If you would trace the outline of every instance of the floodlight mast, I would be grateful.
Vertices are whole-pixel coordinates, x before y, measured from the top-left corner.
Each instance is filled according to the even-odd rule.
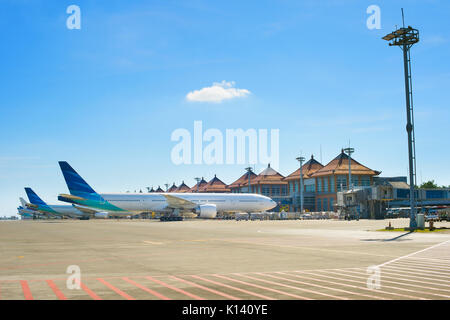
[[[348,179],[349,181],[348,186],[348,190],[353,190],[352,176],[351,173],[351,154],[354,153],[354,148],[349,148],[351,147],[347,148],[346,148],[342,150],[348,154],[348,162],[349,170]]]
[[[410,53],[410,49],[415,43],[419,42],[419,31],[409,26],[407,28],[403,27],[383,37],[383,40],[389,41],[389,46],[397,46],[401,48],[403,52],[404,66],[405,89],[406,99],[406,106],[407,122],[406,129],[408,136],[409,173],[410,191],[410,229],[417,229],[416,214],[415,192],[414,191],[416,183],[416,166],[415,145],[414,122],[413,108],[412,87]]]
[[[199,177],[196,177],[195,179],[197,182],[196,187],[196,191],[198,194],[199,190],[199,184],[201,180]]]
[[[297,157],[296,160],[299,161],[300,165],[300,170],[299,174],[300,178],[300,183],[299,187],[300,193],[300,212],[303,213],[304,209],[304,201],[303,188],[304,190],[303,181],[303,173],[302,169],[303,163],[305,160],[305,158],[300,156],[301,157]]]
[[[248,167],[244,169],[247,170],[248,174],[247,172],[248,178],[248,193],[251,193],[251,177],[252,169],[251,167]]]

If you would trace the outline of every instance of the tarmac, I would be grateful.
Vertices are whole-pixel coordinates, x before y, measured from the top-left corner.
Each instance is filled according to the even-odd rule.
[[[47,299],[119,299],[184,300],[223,299],[227,300],[256,299],[345,300],[450,299],[450,231],[438,231],[427,233],[388,232],[376,231],[384,229],[390,220],[393,227],[407,227],[408,219],[346,221],[338,220],[274,220],[260,221],[194,220],[163,222],[152,220],[94,220],[0,221],[0,300]],[[449,222],[440,222],[436,226],[450,227]]]

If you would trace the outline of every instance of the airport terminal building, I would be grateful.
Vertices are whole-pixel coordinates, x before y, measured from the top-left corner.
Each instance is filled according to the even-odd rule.
[[[304,190],[303,188],[304,204],[304,209],[311,211],[316,211],[316,195],[317,191],[316,186],[316,179],[312,177],[313,174],[324,167],[321,163],[314,159],[312,154],[311,157],[306,163],[302,165],[303,180]],[[290,200],[289,211],[300,211],[300,168],[295,171],[286,177],[284,180],[288,182],[289,188],[289,194]]]
[[[302,165],[303,183],[304,209],[311,212],[336,211],[347,211],[356,213],[362,217],[369,218],[379,218],[385,214],[387,208],[409,206],[409,188],[406,177],[379,177],[381,172],[368,167],[349,156],[342,149],[339,154],[325,165],[316,160],[313,154],[307,162]],[[258,175],[249,168],[236,180],[228,185],[215,175],[208,183],[203,177],[194,186],[190,187],[183,182],[177,187],[174,183],[166,192],[247,193],[255,193],[270,197],[277,203],[277,207],[272,210],[277,211],[283,210],[293,212],[300,212],[300,167],[285,177],[269,165]],[[417,205],[433,205],[450,204],[450,189],[416,189]],[[351,179],[349,175],[349,169],[351,169]],[[159,187],[158,192],[162,191]]]
[[[315,179],[316,191],[316,200],[315,211],[333,211],[336,203],[338,192],[356,187],[364,187],[372,185],[374,177],[379,175],[381,172],[370,169],[349,156],[342,150],[339,155],[338,155],[326,165],[312,174],[311,178]],[[349,180],[349,165],[351,168],[351,186]]]
[[[255,193],[264,195],[273,199],[279,205],[273,210],[300,211],[300,168],[285,177],[269,165],[259,174],[254,173],[250,168],[236,180],[228,185],[216,176],[208,182],[203,178],[196,184],[190,188],[184,182],[178,187],[174,182],[167,192],[208,192]],[[308,211],[334,211],[338,192],[348,189],[349,181],[348,173],[349,165],[349,158],[342,149],[340,154],[324,166],[312,156],[302,167],[304,191],[304,208]],[[354,187],[371,185],[375,176],[380,175],[379,171],[371,170],[351,157],[350,162],[352,173],[352,183]]]
[[[285,181],[285,177],[275,170],[268,165],[261,173],[257,175],[250,170],[249,170],[236,181],[229,185],[229,187],[232,193],[241,193],[248,192],[260,194],[271,198],[279,205],[273,210],[277,211],[281,208],[288,209],[291,202],[291,197],[288,190],[288,182]]]

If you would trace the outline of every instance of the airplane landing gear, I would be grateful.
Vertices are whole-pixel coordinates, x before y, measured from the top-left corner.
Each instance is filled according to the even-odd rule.
[[[182,221],[183,219],[183,217],[179,216],[162,216],[160,219],[160,221]]]

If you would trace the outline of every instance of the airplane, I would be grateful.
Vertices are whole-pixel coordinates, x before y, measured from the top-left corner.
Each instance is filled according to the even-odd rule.
[[[101,218],[105,218],[106,215],[98,212],[98,211],[73,205],[49,205],[44,202],[31,188],[27,187],[25,189],[30,202],[26,204],[27,209],[31,209],[47,215],[63,217],[64,216],[86,220],[92,217]]]
[[[36,218],[38,213],[37,212],[27,208],[24,206],[25,200],[22,198],[20,198],[22,205],[17,208],[18,212],[22,219],[31,219]]]
[[[46,219],[47,217],[41,214],[37,211],[27,208],[27,203],[24,199],[20,197],[20,200],[21,204],[18,208],[17,207],[18,213],[22,218],[23,219],[33,219],[38,218],[40,219],[45,217]]]
[[[59,194],[58,200],[70,203],[101,210],[115,216],[125,216],[143,213],[144,212],[158,212],[163,214],[160,220],[165,221],[182,220],[184,216],[191,216],[195,214],[199,218],[215,218],[218,213],[253,212],[270,210],[277,205],[275,201],[263,195],[255,194],[213,193],[128,193],[114,193],[100,194],[93,190],[81,176],[65,161],[60,161],[59,164],[69,190],[70,194]]]
[[[20,215],[22,219],[33,219],[33,217],[36,217],[31,210],[28,210],[24,208],[21,206],[20,205],[17,209],[18,211],[18,215]]]

